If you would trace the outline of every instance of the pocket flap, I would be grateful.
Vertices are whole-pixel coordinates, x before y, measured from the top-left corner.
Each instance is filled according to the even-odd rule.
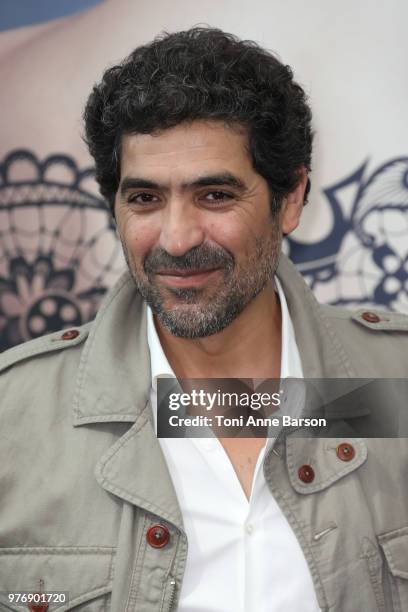
[[[7,593],[20,592],[38,593],[41,580],[44,593],[66,593],[67,601],[49,601],[49,611],[56,610],[63,612],[72,609],[79,605],[110,592],[113,572],[114,548],[101,547],[19,547],[0,549],[0,580],[1,602],[7,609],[19,611],[27,609],[27,605],[12,603],[8,600]]]
[[[379,536],[378,539],[383,550],[390,570],[393,575],[401,578],[408,579],[408,526]]]

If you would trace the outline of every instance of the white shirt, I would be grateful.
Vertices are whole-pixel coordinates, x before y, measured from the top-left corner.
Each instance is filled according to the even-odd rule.
[[[274,441],[270,439],[259,455],[255,469],[250,499],[246,498],[233,467],[219,440],[214,438],[159,438],[180,505],[189,544],[186,568],[179,601],[178,612],[300,612],[320,612],[309,568],[294,532],[267,487],[262,468],[266,449]],[[279,279],[274,279],[280,300],[282,315],[281,378],[292,377],[303,378],[302,366],[286,301]],[[162,349],[155,327],[152,312],[148,307],[148,344],[150,349],[152,378],[151,401],[155,422],[157,424],[157,377],[161,375],[175,376]]]

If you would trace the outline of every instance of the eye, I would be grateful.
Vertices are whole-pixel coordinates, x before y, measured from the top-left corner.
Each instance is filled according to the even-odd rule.
[[[234,195],[224,191],[218,190],[214,191],[212,191],[204,193],[204,198],[206,202],[213,203],[221,203],[226,202],[234,198]]]
[[[128,199],[128,203],[135,204],[149,204],[158,202],[158,198],[154,194],[146,192],[141,192],[139,193],[131,194]]]

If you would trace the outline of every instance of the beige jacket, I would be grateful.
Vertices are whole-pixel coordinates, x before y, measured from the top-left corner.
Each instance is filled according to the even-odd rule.
[[[176,609],[187,555],[187,543],[181,514],[164,458],[153,431],[149,394],[151,380],[146,330],[146,307],[127,272],[107,295],[95,321],[80,328],[77,337],[64,340],[60,332],[21,345],[0,356],[0,591],[33,591],[43,579],[45,591],[69,591],[69,604],[54,609],[93,612],[169,612]],[[351,461],[340,460],[335,449],[345,439],[299,439],[289,435],[281,438],[265,459],[264,470],[269,487],[296,534],[310,568],[320,606],[324,612],[408,612],[408,440],[350,439],[356,451]],[[286,295],[306,377],[406,377],[408,369],[408,316],[379,313],[378,322],[367,322],[362,314],[319,305],[293,266],[283,255],[277,272]],[[171,539],[162,549],[150,546],[145,536],[149,527],[158,523],[168,528]],[[301,482],[297,470],[304,464],[312,465],[316,476],[312,483]],[[22,610],[7,603],[3,596],[2,610]]]

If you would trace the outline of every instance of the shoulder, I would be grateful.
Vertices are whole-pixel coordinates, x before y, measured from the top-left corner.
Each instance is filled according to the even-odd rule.
[[[13,411],[21,409],[23,405],[29,406],[34,405],[34,397],[41,399],[46,403],[51,394],[55,396],[60,391],[66,393],[76,376],[78,369],[85,340],[88,336],[91,324],[89,323],[74,329],[57,332],[32,340],[12,348],[0,354],[0,411],[3,416],[7,405],[13,405]]]
[[[90,324],[75,328],[75,333],[57,332],[26,342],[0,354],[0,429],[9,440],[14,440],[20,446],[25,444],[29,446],[33,440],[44,440],[44,436],[52,427],[55,435],[55,424],[59,422],[62,427],[70,421],[69,417],[71,413],[76,381],[85,339],[88,335]]]
[[[325,305],[321,307],[324,315],[336,333],[353,362],[358,364],[358,369],[363,375],[400,378],[408,376],[407,356],[408,348],[408,315],[374,308],[362,308],[355,310],[350,310],[338,307]]]
[[[12,369],[15,370],[20,366],[29,364],[49,367],[49,358],[53,358],[60,353],[69,353],[71,358],[73,351],[78,354],[78,349],[85,341],[89,333],[92,323],[88,323],[82,326],[67,330],[63,330],[46,335],[26,342],[16,346],[0,354],[0,375],[4,374]]]
[[[322,305],[322,309],[327,317],[335,323],[341,324],[350,323],[350,329],[362,328],[374,332],[391,332],[402,333],[408,339],[408,314],[382,310],[374,308],[362,308],[355,310],[351,310],[335,306]]]

